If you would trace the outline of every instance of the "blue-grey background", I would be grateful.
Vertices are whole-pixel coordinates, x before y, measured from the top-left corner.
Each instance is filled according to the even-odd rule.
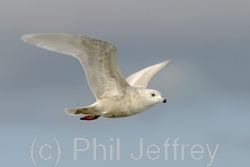
[[[56,138],[61,146],[61,157],[57,165],[58,167],[79,166],[183,166],[207,166],[211,161],[205,144],[209,144],[212,154],[217,143],[219,145],[212,166],[216,167],[227,166],[248,166],[250,158],[250,44],[250,1],[240,0],[190,0],[186,1],[172,0],[138,1],[130,0],[123,1],[109,0],[104,1],[90,0],[45,0],[41,1],[27,0],[15,1],[4,0],[0,2],[0,155],[0,166],[33,166],[30,153],[32,141],[37,138],[34,147],[34,158],[37,166],[52,166],[56,163],[57,153]],[[70,117],[63,112],[66,107],[79,107],[92,104],[95,100],[89,88],[82,68],[78,60],[72,57],[44,50],[25,43],[19,39],[24,34],[45,32],[66,33],[83,35],[93,37],[107,41],[115,45],[118,51],[118,59],[121,70],[125,77],[150,65],[171,59],[172,63],[155,76],[149,86],[160,91],[168,101],[167,105],[162,103],[141,114],[125,118],[115,119],[100,118],[95,121],[80,121],[78,117]],[[189,144],[184,153],[185,158],[181,161],[181,148],[177,147],[177,160],[174,160],[173,147],[169,147],[168,160],[165,159],[164,141],[168,138],[172,139],[168,142],[173,145],[174,139],[179,138],[178,144]],[[87,151],[78,153],[78,158],[74,161],[74,138],[83,138],[89,141],[90,147]],[[147,159],[146,150],[151,143],[157,145],[160,149],[159,159],[155,160]],[[204,147],[204,157],[200,160],[194,160],[190,154],[191,146],[198,144]],[[93,160],[93,139],[107,148],[107,160],[103,160],[102,148],[97,148],[97,160]],[[133,160],[130,156],[130,152],[139,157],[139,138],[143,138],[143,157],[139,160]],[[54,149],[44,148],[42,153],[44,157],[53,156],[50,160],[44,161],[39,156],[39,148],[44,144],[49,144]],[[116,160],[116,141],[119,137],[120,143],[120,160]],[[86,142],[79,142],[78,148],[86,148]],[[113,149],[113,160],[110,160],[110,144]],[[197,158],[203,154],[195,154]],[[151,154],[154,158],[158,154]]]

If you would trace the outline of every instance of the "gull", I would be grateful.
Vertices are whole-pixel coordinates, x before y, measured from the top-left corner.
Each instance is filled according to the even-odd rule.
[[[95,120],[101,116],[109,118],[115,118],[131,116],[142,112],[152,107],[159,102],[167,103],[166,99],[162,97],[159,91],[152,89],[147,89],[149,83],[153,76],[158,72],[169,64],[172,60],[168,60],[148,67],[131,75],[126,80],[123,76],[118,65],[116,48],[107,42],[89,37],[67,34],[29,34],[22,36],[22,40],[29,43],[45,49],[73,56],[79,60],[84,69],[89,86],[96,99],[96,102],[88,106],[77,108],[69,108],[65,109],[66,113],[75,116],[81,114],[85,114],[85,116],[80,118],[82,120]]]

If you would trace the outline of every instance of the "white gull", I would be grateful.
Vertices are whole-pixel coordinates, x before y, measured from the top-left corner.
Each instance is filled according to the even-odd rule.
[[[86,114],[81,120],[94,120],[101,116],[110,118],[125,117],[140,113],[150,108],[159,102],[167,103],[167,100],[162,97],[159,91],[151,89],[147,89],[148,84],[154,75],[163,68],[167,66],[172,60],[168,60],[146,68],[131,75],[126,80],[122,75],[118,65],[116,48],[112,45],[104,41],[88,37],[68,34],[31,34],[22,36],[22,40],[29,43],[45,49],[69,55],[71,55],[79,60],[83,67],[86,75],[89,86],[93,93],[97,101],[91,105],[79,108],[71,108],[65,109],[66,113],[71,115]]]

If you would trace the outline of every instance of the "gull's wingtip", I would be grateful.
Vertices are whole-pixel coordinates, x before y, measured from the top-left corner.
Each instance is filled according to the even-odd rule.
[[[52,33],[36,33],[32,34],[26,34],[22,35],[21,40],[26,41],[24,42],[31,40],[31,38],[38,37],[44,35],[52,35]]]
[[[161,63],[164,64],[162,65],[166,66],[172,62],[172,60],[167,60]]]
[[[168,64],[172,62],[172,60],[166,60],[165,62]]]
[[[31,38],[36,35],[38,34],[24,34],[23,36],[22,34],[21,40],[28,43],[32,43]]]
[[[22,35],[21,40],[28,43],[32,44],[37,45],[38,42],[42,40],[40,39],[42,39],[49,35],[53,35],[49,33],[36,33],[34,34],[26,34]]]
[[[29,35],[27,34],[23,35],[22,34],[21,40],[25,41],[25,43]]]

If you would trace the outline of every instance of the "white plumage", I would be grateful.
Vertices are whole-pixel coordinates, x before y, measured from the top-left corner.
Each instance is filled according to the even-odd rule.
[[[72,115],[83,114],[89,114],[81,119],[86,120],[91,120],[96,119],[100,116],[111,117],[123,117],[139,113],[151,107],[161,101],[166,102],[166,100],[162,98],[160,92],[150,89],[146,89],[150,81],[155,74],[170,63],[170,60],[148,67],[131,75],[125,80],[121,73],[118,65],[116,48],[112,45],[104,41],[88,37],[66,34],[33,34],[29,35],[24,35],[22,38],[24,41],[42,48],[61,53],[71,55],[79,60],[84,68],[88,83],[97,101],[93,104],[87,107],[71,109],[66,109],[67,113]]]
[[[163,68],[167,66],[167,65],[172,62],[169,60],[162,62],[151,66],[146,68],[131,75],[126,79],[128,83],[132,86],[136,87],[147,88],[148,85],[153,76]]]

